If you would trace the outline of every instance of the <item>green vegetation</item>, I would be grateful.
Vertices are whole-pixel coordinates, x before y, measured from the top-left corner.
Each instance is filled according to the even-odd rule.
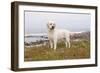
[[[26,61],[37,61],[52,60],[57,60],[72,59],[79,59],[90,58],[90,41],[86,40],[83,40],[79,41],[71,41],[71,48],[66,48],[64,43],[59,43],[56,50],[54,51],[53,47],[52,49],[48,47],[48,44],[47,46],[35,47],[31,47],[25,48],[25,49],[24,53],[25,52],[24,56],[25,54],[24,59]]]

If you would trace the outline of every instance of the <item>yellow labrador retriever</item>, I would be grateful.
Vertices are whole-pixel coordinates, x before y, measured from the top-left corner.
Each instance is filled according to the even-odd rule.
[[[52,48],[54,48],[55,51],[57,47],[57,42],[61,40],[65,40],[64,41],[67,48],[67,44],[69,49],[70,47],[70,32],[68,30],[62,29],[58,29],[54,28],[56,27],[56,25],[54,21],[49,21],[47,25],[48,31],[48,37],[51,49]]]

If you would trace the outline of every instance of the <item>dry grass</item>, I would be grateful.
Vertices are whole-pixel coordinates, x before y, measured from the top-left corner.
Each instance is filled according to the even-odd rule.
[[[75,42],[76,41],[71,41],[71,48],[65,48],[65,44],[63,43],[58,44],[59,46],[58,45],[56,51],[53,51],[55,50],[48,47],[48,46],[34,47],[29,48],[25,48],[25,49],[24,53],[25,52],[24,56],[25,54],[24,59],[26,61],[37,61],[52,60],[57,60],[72,59],[79,59],[90,58],[90,42],[86,40],[81,40],[83,41],[79,41]]]

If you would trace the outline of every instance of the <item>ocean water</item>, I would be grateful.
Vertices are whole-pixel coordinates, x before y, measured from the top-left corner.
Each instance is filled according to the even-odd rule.
[[[46,40],[46,38],[36,37],[25,37],[25,42],[29,43],[34,42],[36,42],[42,40]]]

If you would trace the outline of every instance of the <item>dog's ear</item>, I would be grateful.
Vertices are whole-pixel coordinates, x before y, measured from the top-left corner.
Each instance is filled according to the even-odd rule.
[[[54,22],[54,27],[56,27],[56,24]]]
[[[47,22],[47,27],[49,27],[49,22]]]

